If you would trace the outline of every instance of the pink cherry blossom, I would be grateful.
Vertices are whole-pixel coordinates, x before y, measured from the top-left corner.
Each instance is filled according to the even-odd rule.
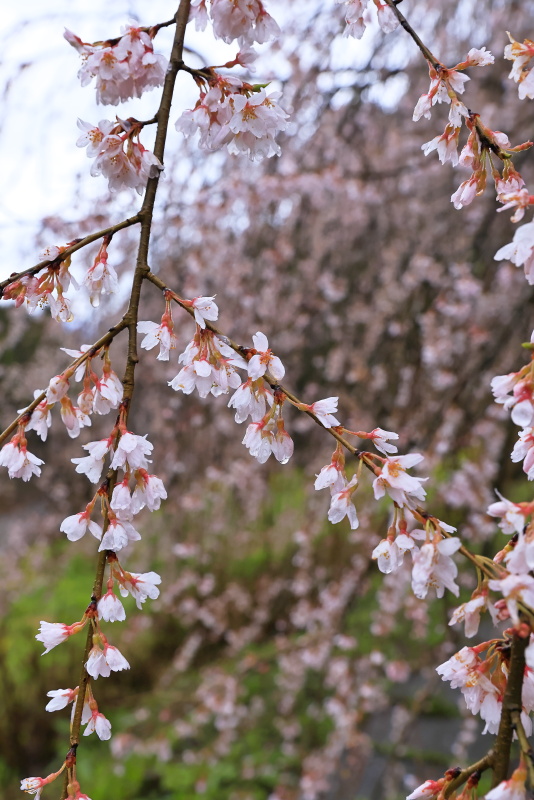
[[[107,718],[96,709],[92,714],[90,719],[82,735],[87,736],[96,731],[98,738],[103,741],[109,740],[111,737],[111,724]]]

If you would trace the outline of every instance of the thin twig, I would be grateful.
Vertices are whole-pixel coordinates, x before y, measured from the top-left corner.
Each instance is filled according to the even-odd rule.
[[[75,252],[90,244],[95,241],[108,235],[112,235],[120,230],[138,223],[141,219],[139,212],[133,216],[107,228],[88,235],[74,242],[62,252],[53,260],[47,259],[29,268],[18,273],[13,273],[6,279],[0,283],[0,299],[2,296],[3,292],[7,286],[26,276],[35,274],[42,269],[58,265]]]

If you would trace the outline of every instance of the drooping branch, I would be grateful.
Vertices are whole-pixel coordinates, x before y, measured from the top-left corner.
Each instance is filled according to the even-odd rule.
[[[140,222],[142,217],[139,212],[134,216],[101,230],[88,235],[75,241],[63,251],[53,260],[47,259],[40,262],[32,267],[17,273],[13,273],[6,279],[0,283],[0,299],[6,287],[24,277],[34,275],[43,269],[58,266],[71,255],[84,247],[101,238],[112,235],[117,232]]]

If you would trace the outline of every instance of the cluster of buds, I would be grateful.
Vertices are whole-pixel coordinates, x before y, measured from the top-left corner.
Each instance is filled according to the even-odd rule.
[[[83,42],[79,37],[66,29],[64,38],[78,51],[84,63],[77,74],[83,86],[88,85],[96,77],[96,99],[99,104],[114,105],[133,97],[140,97],[143,92],[163,84],[167,64],[167,60],[163,55],[154,53],[152,40],[158,29],[123,26],[120,38],[91,44]]]
[[[69,271],[71,264],[71,255],[60,258],[61,254],[74,242],[70,242],[63,246],[55,246],[48,248],[40,254],[43,261],[50,261],[49,265],[44,268],[41,276],[31,275],[26,275],[8,284],[1,295],[4,300],[14,300],[17,308],[25,302],[30,312],[37,308],[48,304],[52,316],[59,322],[70,322],[74,318],[71,310],[70,303],[65,293],[72,284],[74,290],[79,288],[78,284]]]
[[[132,120],[121,120],[116,123],[102,119],[96,127],[79,119],[77,125],[83,133],[76,142],[78,147],[87,147],[87,157],[96,159],[91,168],[91,175],[95,176],[102,175],[107,178],[110,191],[118,191],[125,188],[132,188],[142,195],[148,179],[157,177],[164,167],[155,155],[141,144],[139,137],[142,125]]]

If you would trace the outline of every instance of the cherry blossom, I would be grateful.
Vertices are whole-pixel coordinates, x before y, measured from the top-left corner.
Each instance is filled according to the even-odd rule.
[[[245,421],[250,417],[253,422],[259,422],[265,415],[267,411],[267,406],[272,406],[273,402],[273,393],[264,385],[263,380],[259,379],[255,381],[249,378],[238,387],[228,402],[228,406],[235,408],[235,422],[240,423]]]
[[[17,433],[8,443],[4,445],[0,451],[0,466],[5,466],[8,470],[8,474],[10,478],[22,478],[23,481],[28,481],[33,475],[40,476],[41,472],[40,466],[45,462],[27,450],[27,443],[23,433]]]
[[[499,580],[490,580],[488,584],[490,589],[501,592],[506,601],[506,607],[514,624],[518,626],[520,622],[518,608],[518,603],[521,602],[530,607],[534,607],[534,578],[527,574],[515,575],[517,574],[510,574]]]
[[[277,103],[281,93],[275,92],[268,96],[263,88],[257,91],[249,85],[245,87],[239,79],[222,78],[217,75],[216,82],[206,93],[202,92],[195,108],[184,112],[175,124],[177,130],[188,136],[200,131],[199,145],[201,149],[216,150],[226,145],[229,152],[237,155],[243,153],[253,160],[258,160],[280,154],[281,150],[274,138],[279,131],[287,130],[288,124],[288,115]]]
[[[146,460],[153,450],[153,446],[147,439],[147,435],[143,436],[136,435],[128,431],[124,431],[121,435],[115,450],[111,464],[111,469],[115,469],[119,468],[132,470],[141,469],[146,469],[150,461]]]
[[[79,119],[78,126],[86,132],[76,141],[79,147],[88,146],[87,156],[96,158],[90,171],[92,176],[102,175],[107,178],[110,191],[114,192],[127,188],[134,188],[140,195],[144,191],[148,179],[158,177],[163,166],[156,156],[144,147],[139,140],[140,125],[132,126],[122,133],[123,123],[115,125],[106,120],[101,121],[96,127]],[[106,286],[110,288],[114,284],[113,277],[106,264],[107,274]],[[103,282],[104,278],[104,266],[95,280]],[[98,149],[95,154],[98,142]]]
[[[148,598],[155,599],[159,596],[160,591],[157,587],[161,582],[161,577],[156,573],[152,571],[150,572],[141,574],[125,572],[120,579],[120,593],[125,597],[129,594],[135,599],[137,607],[141,609],[143,604]]]
[[[345,462],[342,450],[337,448],[333,454],[331,463],[323,467],[317,476],[313,487],[317,490],[329,487],[332,494],[337,494],[348,484],[345,475]]]
[[[346,25],[343,36],[351,36],[357,39],[361,38],[365,30],[366,25],[369,21],[368,4],[370,0],[335,0],[339,4],[343,4],[345,8],[345,19]],[[389,33],[393,31],[398,27],[399,23],[391,8],[385,3],[380,0],[373,0],[375,6],[377,10],[377,16],[379,24],[384,33]]]
[[[95,732],[100,740],[104,741],[111,739],[111,724],[107,718],[96,709],[92,714],[84,731],[83,735],[87,736]]]
[[[131,25],[123,27],[121,36],[118,43],[106,46],[106,42],[91,45],[83,42],[79,37],[66,29],[64,37],[82,55],[84,62],[78,74],[83,87],[96,77],[96,94],[98,103],[115,105],[132,97],[140,97],[144,91],[162,85],[165,75],[167,60],[163,55],[154,53],[152,39],[146,30]]]
[[[382,573],[387,574],[394,572],[402,566],[404,560],[404,556],[407,551],[411,551],[413,556],[416,549],[416,545],[412,538],[406,533],[401,533],[395,537],[385,539],[380,542],[374,549],[371,557],[377,560],[377,564],[379,569]]]
[[[76,464],[76,472],[87,475],[88,479],[93,483],[97,483],[100,478],[104,464],[104,460],[111,447],[112,439],[108,438],[97,441],[90,442],[82,447],[89,452],[89,456],[81,458],[75,458],[71,459],[72,463]]]
[[[455,609],[449,623],[451,626],[464,621],[465,627],[465,637],[472,638],[478,631],[480,620],[480,616],[483,611],[489,610],[494,622],[496,621],[496,613],[493,605],[489,601],[487,587],[483,590],[474,592],[472,598]]]
[[[526,509],[523,504],[517,504],[510,501],[503,497],[498,490],[494,490],[501,500],[490,505],[487,510],[487,514],[494,517],[501,518],[499,525],[504,534],[522,533],[526,521],[525,517],[532,511],[527,507]]]
[[[285,369],[282,363],[278,357],[273,355],[269,347],[267,338],[264,333],[258,332],[252,336],[255,352],[250,359],[248,363],[248,375],[254,380],[258,379],[264,375],[268,370],[276,381],[282,380],[285,374]]]
[[[69,689],[61,689],[49,691],[47,694],[48,697],[52,698],[45,707],[45,710],[51,712],[63,709],[76,698],[78,690],[77,688],[73,690]]]
[[[46,654],[52,649],[64,641],[72,635],[79,632],[85,624],[85,619],[80,623],[76,623],[69,625],[58,623],[50,623],[45,621],[41,621],[39,634],[34,637],[45,645],[45,649],[42,655]]]
[[[438,598],[442,598],[446,587],[457,597],[460,589],[454,580],[458,573],[458,569],[451,557],[461,546],[461,541],[456,537],[439,539],[423,544],[421,548],[413,553],[412,586],[415,596],[421,599],[425,598],[430,588],[435,589]]]
[[[108,526],[103,535],[98,549],[99,552],[108,550],[117,552],[127,546],[129,542],[141,540],[141,536],[128,519],[121,519],[112,512],[110,512],[108,518]]]
[[[519,435],[519,439],[514,446],[510,459],[514,462],[524,461],[523,466],[523,470],[527,475],[529,480],[534,480],[534,428],[529,427],[521,431]]]
[[[495,260],[508,260],[518,267],[523,266],[527,281],[530,285],[534,285],[534,221],[520,226],[516,229],[512,242],[500,248],[494,256]]]
[[[398,449],[396,445],[390,444],[389,439],[397,440],[400,436],[395,432],[385,430],[379,427],[377,427],[368,434],[368,438],[370,438],[377,449],[381,452],[387,455],[391,453],[396,453]]]
[[[336,417],[332,415],[338,412],[338,397],[330,397],[325,399],[317,401],[309,405],[303,404],[298,404],[300,409],[308,411],[316,416],[317,418],[325,428],[329,428],[341,425],[340,424]]]
[[[428,780],[414,790],[411,794],[407,796],[406,800],[429,800],[438,796],[444,787],[445,780],[443,778],[437,781]]]
[[[250,454],[262,464],[266,462],[272,453],[281,464],[287,463],[293,453],[294,447],[293,441],[285,429],[282,417],[274,418],[268,416],[258,422],[253,422],[248,426],[242,442],[249,450]]]
[[[352,501],[352,495],[357,488],[358,482],[356,474],[340,491],[332,494],[330,506],[328,514],[328,520],[334,524],[339,522],[347,516],[352,530],[356,530],[359,526],[356,509]]]
[[[267,13],[261,0],[211,0],[210,14],[215,35],[228,43],[235,39],[239,39],[247,43],[255,41],[259,43],[267,42],[278,37],[280,30],[273,18]]]
[[[100,302],[100,296],[103,294],[111,294],[116,292],[118,288],[118,279],[117,274],[113,267],[108,263],[108,254],[107,249],[108,241],[105,240],[100,248],[92,266],[88,271],[82,284],[86,287],[90,297],[90,302],[93,307],[98,307]]]
[[[239,376],[235,371],[235,367],[246,368],[246,361],[208,329],[198,328],[194,338],[177,360],[185,365],[169,384],[175,391],[181,391],[185,394],[191,394],[196,388],[201,397],[205,397],[210,393],[214,396],[228,393],[229,388],[237,388],[241,383]]]
[[[105,642],[102,650],[98,643],[93,645],[86,663],[85,667],[90,676],[96,680],[99,676],[108,677],[112,671],[121,671],[125,669],[129,669],[130,665],[118,649],[110,645]]]
[[[89,504],[85,511],[79,513],[68,517],[63,520],[60,527],[60,531],[64,532],[70,541],[76,541],[82,538],[85,534],[87,530],[99,541],[102,536],[102,527],[90,519],[92,511],[92,504]]]
[[[519,99],[534,98],[534,77],[531,68],[525,68],[534,55],[534,42],[526,38],[522,44],[516,41],[508,31],[508,36],[510,40],[510,44],[505,47],[504,54],[505,58],[514,62],[509,77],[519,84],[518,89]]]
[[[197,323],[201,328],[206,328],[206,320],[211,321],[217,320],[218,316],[218,306],[213,301],[215,296],[207,297],[201,296],[191,300],[191,305],[194,311],[194,316]]]
[[[120,621],[124,621],[126,618],[126,614],[123,606],[119,598],[113,593],[112,589],[109,589],[101,598],[98,602],[97,608],[99,617],[105,621],[109,622]]]
[[[424,500],[426,493],[421,484],[428,479],[414,477],[407,474],[405,470],[423,461],[423,456],[419,454],[410,454],[403,456],[397,456],[393,458],[386,458],[380,473],[373,482],[373,487],[375,499],[380,499],[387,492],[394,501],[401,507],[413,508],[416,501]]]
[[[524,800],[528,797],[527,790],[527,770],[522,758],[520,765],[512,774],[511,778],[500,783],[488,792],[485,796],[486,800]]]
[[[132,495],[130,508],[132,514],[137,514],[140,510],[146,506],[151,512],[159,509],[162,500],[167,498],[167,492],[161,479],[155,475],[149,475],[145,469],[140,469],[135,471],[136,486]]]

